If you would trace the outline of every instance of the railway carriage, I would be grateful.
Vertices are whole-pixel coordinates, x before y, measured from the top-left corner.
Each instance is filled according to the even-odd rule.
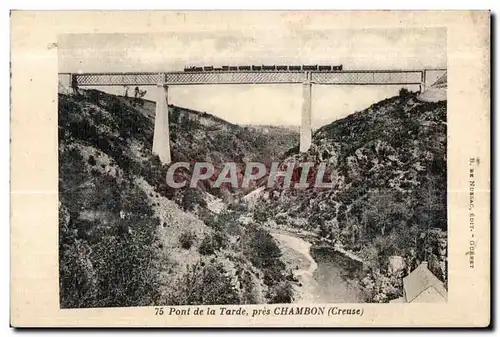
[[[276,70],[276,66],[274,65],[262,65],[262,70],[267,70],[269,71]]]
[[[342,71],[344,66],[340,65],[333,66],[331,65],[262,65],[240,66],[232,66],[224,65],[219,67],[215,67],[212,65],[207,66],[195,66],[185,67],[183,72],[192,72],[231,71]]]
[[[302,70],[307,71],[314,71],[318,70],[318,65],[303,65],[302,68]]]

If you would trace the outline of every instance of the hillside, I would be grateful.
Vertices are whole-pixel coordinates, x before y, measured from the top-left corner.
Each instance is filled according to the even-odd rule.
[[[299,139],[299,132],[280,127],[242,126],[232,124],[209,114],[173,106],[170,115],[170,128],[172,144],[172,155],[173,161],[206,161],[214,163],[231,162],[244,163],[252,161],[279,159],[287,150],[296,145]]]
[[[173,189],[164,182],[167,169],[152,152],[154,102],[144,101],[137,104],[125,97],[110,95],[94,90],[82,91],[80,95],[59,94],[60,281],[61,307],[72,307],[194,304],[287,303],[294,299],[294,289],[302,286],[292,274],[297,265],[286,260],[277,243],[265,228],[278,226],[288,231],[315,233],[319,243],[338,247],[364,261],[364,270],[357,282],[364,288],[366,301],[385,302],[401,295],[401,278],[425,259],[434,274],[447,284],[446,138],[446,101],[428,102],[420,100],[417,94],[401,89],[400,95],[387,99],[319,129],[314,135],[310,151],[298,153],[298,133],[285,128],[262,126],[238,126],[206,113],[173,106],[169,107],[173,161],[208,161],[216,165],[231,161],[241,165],[254,160],[268,164],[272,161],[328,163],[327,180],[333,183],[333,188],[284,189],[279,183],[272,188],[265,188],[266,176],[246,190],[235,190],[230,187],[212,188],[213,180],[200,182],[197,189]],[[404,269],[395,273],[391,261],[403,259]],[[178,174],[188,178],[192,174],[187,170]],[[297,183],[300,175],[295,172],[292,181]]]
[[[215,166],[215,173],[212,178],[199,184],[200,189],[210,192],[211,194],[229,201],[246,194],[254,189],[258,183],[252,182],[248,189],[235,189],[229,184],[224,184],[219,188],[212,188],[224,163],[231,162],[236,163],[239,177],[241,179],[246,163],[254,161],[268,163],[283,159],[284,154],[299,142],[299,132],[287,128],[274,126],[253,126],[249,125],[243,126],[236,125],[206,113],[178,107],[172,106],[169,116],[172,159],[175,162],[181,161],[186,162],[209,162]]]
[[[161,164],[157,156],[152,155],[153,123],[154,103],[147,101],[135,104],[127,98],[107,94],[94,90],[81,90],[79,95],[59,94],[59,223],[60,300],[62,308],[191,304],[283,303],[292,301],[292,292],[278,246],[269,234],[251,223],[241,223],[233,212],[223,210],[219,215],[209,210],[206,200],[213,197],[206,193],[207,188],[176,190],[170,189],[165,182],[167,166]],[[204,160],[243,161],[262,154],[262,143],[273,139],[274,135],[256,133],[206,114],[177,107],[170,107],[170,117],[173,154],[174,160]]]
[[[389,256],[402,256],[406,264],[405,273],[415,268],[420,261],[427,260],[433,273],[446,282],[447,181],[446,170],[446,101],[433,103],[419,101],[416,94],[402,89],[399,95],[377,103],[364,110],[320,128],[313,136],[313,143],[309,151],[298,154],[296,149],[289,151],[285,162],[328,162],[329,180],[334,184],[332,189],[310,188],[303,190],[276,187],[266,190],[253,210],[253,217],[263,223],[271,219],[279,225],[314,232],[320,237],[359,256],[366,261],[367,278],[361,281],[369,293],[368,300],[384,302],[399,295],[396,285],[392,286],[390,292],[380,282],[396,283],[401,279],[389,274]],[[295,176],[293,182],[299,179]]]

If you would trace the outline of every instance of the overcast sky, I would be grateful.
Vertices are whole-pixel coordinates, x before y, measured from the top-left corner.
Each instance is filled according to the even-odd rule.
[[[307,31],[274,28],[270,31],[257,28],[253,31],[243,32],[209,32],[174,34],[98,34],[62,35],[59,39],[59,72],[179,71],[187,65],[239,65],[264,64],[318,64],[343,65],[345,69],[414,69],[446,67],[446,30],[439,28],[415,29],[390,29]],[[219,85],[215,86],[172,86],[169,90],[169,103],[211,113],[235,123],[246,124],[272,124],[299,125],[302,100],[302,90],[300,85]],[[396,94],[400,87],[346,86],[313,86],[313,125],[317,127],[367,107],[373,103]],[[123,88],[108,88],[107,91],[123,94]]]

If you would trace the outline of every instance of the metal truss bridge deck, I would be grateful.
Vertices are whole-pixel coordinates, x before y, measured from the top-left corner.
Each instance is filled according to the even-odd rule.
[[[431,72],[444,72],[446,69],[428,69],[424,70],[366,70],[344,71],[313,71],[309,72],[299,71],[214,71],[192,72],[138,73],[80,73],[66,74],[72,76],[73,85],[82,86],[141,86],[164,85],[202,85],[225,84],[295,84],[306,83],[330,85],[426,85],[426,73]]]

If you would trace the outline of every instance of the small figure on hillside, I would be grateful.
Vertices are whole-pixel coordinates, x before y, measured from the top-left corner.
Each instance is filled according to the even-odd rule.
[[[134,102],[141,106],[141,108],[144,104],[144,100],[142,98],[146,95],[147,91],[146,90],[142,91],[140,90],[138,86],[136,86],[134,90]]]
[[[140,95],[140,90],[138,86],[136,86],[134,90],[134,98],[133,103],[134,105],[139,103]]]
[[[71,87],[73,95],[74,95],[78,96],[80,94],[78,88],[78,83],[77,79],[75,75],[71,75]]]

